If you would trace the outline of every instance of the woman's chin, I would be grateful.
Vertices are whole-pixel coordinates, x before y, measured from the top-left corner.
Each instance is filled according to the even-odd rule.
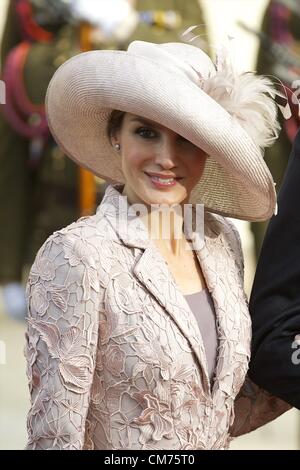
[[[179,194],[178,191],[171,191],[167,193],[169,194],[164,194],[160,191],[158,190],[154,190],[152,191],[147,191],[145,195],[145,203],[150,204],[148,205],[154,204],[158,205],[159,204],[164,204],[168,205],[177,204],[181,204],[184,199],[185,199],[185,195],[183,194]]]

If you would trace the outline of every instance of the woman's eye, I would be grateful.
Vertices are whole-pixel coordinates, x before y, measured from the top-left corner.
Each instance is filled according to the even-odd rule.
[[[144,138],[152,138],[156,137],[156,133],[150,129],[146,128],[140,128],[135,132]]]

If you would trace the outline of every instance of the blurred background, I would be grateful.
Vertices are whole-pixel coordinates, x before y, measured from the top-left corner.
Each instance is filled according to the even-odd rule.
[[[254,70],[277,77],[287,85],[299,76],[300,9],[299,0],[117,0],[75,1],[71,16],[63,0],[0,0],[1,78],[11,85],[6,89],[6,106],[0,105],[0,357],[0,449],[23,449],[26,443],[26,416],[29,406],[29,396],[25,372],[26,366],[23,354],[26,310],[24,288],[29,269],[40,246],[51,233],[75,220],[80,216],[91,213],[100,202],[106,186],[103,180],[94,178],[67,159],[52,140],[45,123],[44,100],[47,85],[57,67],[70,57],[80,51],[94,49],[126,49],[129,42],[138,39],[160,42],[183,40],[181,35],[189,26],[198,25],[183,38],[202,47],[212,56],[220,43],[230,43],[232,57],[239,71]],[[231,449],[300,449],[300,416],[298,411],[292,410],[273,422],[254,432],[233,441]],[[245,260],[245,279],[247,295],[251,290],[255,267],[265,229],[265,224],[251,224],[234,220],[241,234]],[[279,140],[266,154],[266,159],[279,189],[294,135],[299,124],[293,116],[288,120],[282,120],[282,132]]]

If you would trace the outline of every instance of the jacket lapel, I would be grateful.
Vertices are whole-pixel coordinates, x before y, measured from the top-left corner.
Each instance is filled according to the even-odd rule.
[[[228,232],[233,230],[224,225],[222,230],[214,228],[215,224],[212,214],[207,213],[205,247],[197,253],[204,276],[215,307],[218,335],[218,353],[213,392],[225,392],[226,396],[232,396],[239,387],[244,379],[248,365],[249,355],[249,344],[248,327],[251,331],[251,323],[249,319],[248,307],[236,262],[236,257],[241,255],[232,251],[232,247],[228,240]]]
[[[197,322],[174,278],[168,267],[167,263],[154,244],[150,243],[141,256],[135,265],[133,270],[135,275],[138,279],[156,299],[164,309],[172,318],[184,336],[188,341],[194,353],[202,372],[204,381],[206,385],[206,392],[209,393],[209,382],[204,345],[198,327]]]

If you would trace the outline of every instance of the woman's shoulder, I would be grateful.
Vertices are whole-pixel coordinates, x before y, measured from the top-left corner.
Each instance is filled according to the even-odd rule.
[[[230,241],[234,244],[238,244],[240,247],[240,236],[238,230],[236,226],[232,220],[225,216],[207,211],[205,214],[205,226],[207,234],[212,233],[216,235],[223,235],[228,238],[228,241]]]
[[[205,230],[206,236],[213,239],[213,241],[222,239],[222,243],[226,243],[233,255],[240,269],[243,271],[243,253],[240,234],[236,226],[232,220],[227,217],[217,214],[209,212],[205,212]]]
[[[94,214],[94,215],[82,217],[67,226],[56,231],[49,236],[38,251],[34,264],[49,263],[57,264],[67,260],[72,267],[83,265],[90,267],[96,268],[101,259],[107,250],[112,252],[114,244],[117,240],[116,236],[109,223],[104,217]]]
[[[95,214],[78,218],[77,220],[65,227],[53,233],[55,235],[62,237],[78,236],[86,239],[92,241],[93,237],[98,238],[102,236],[106,238],[111,237],[113,233],[112,227],[107,219],[101,211],[97,211]]]

